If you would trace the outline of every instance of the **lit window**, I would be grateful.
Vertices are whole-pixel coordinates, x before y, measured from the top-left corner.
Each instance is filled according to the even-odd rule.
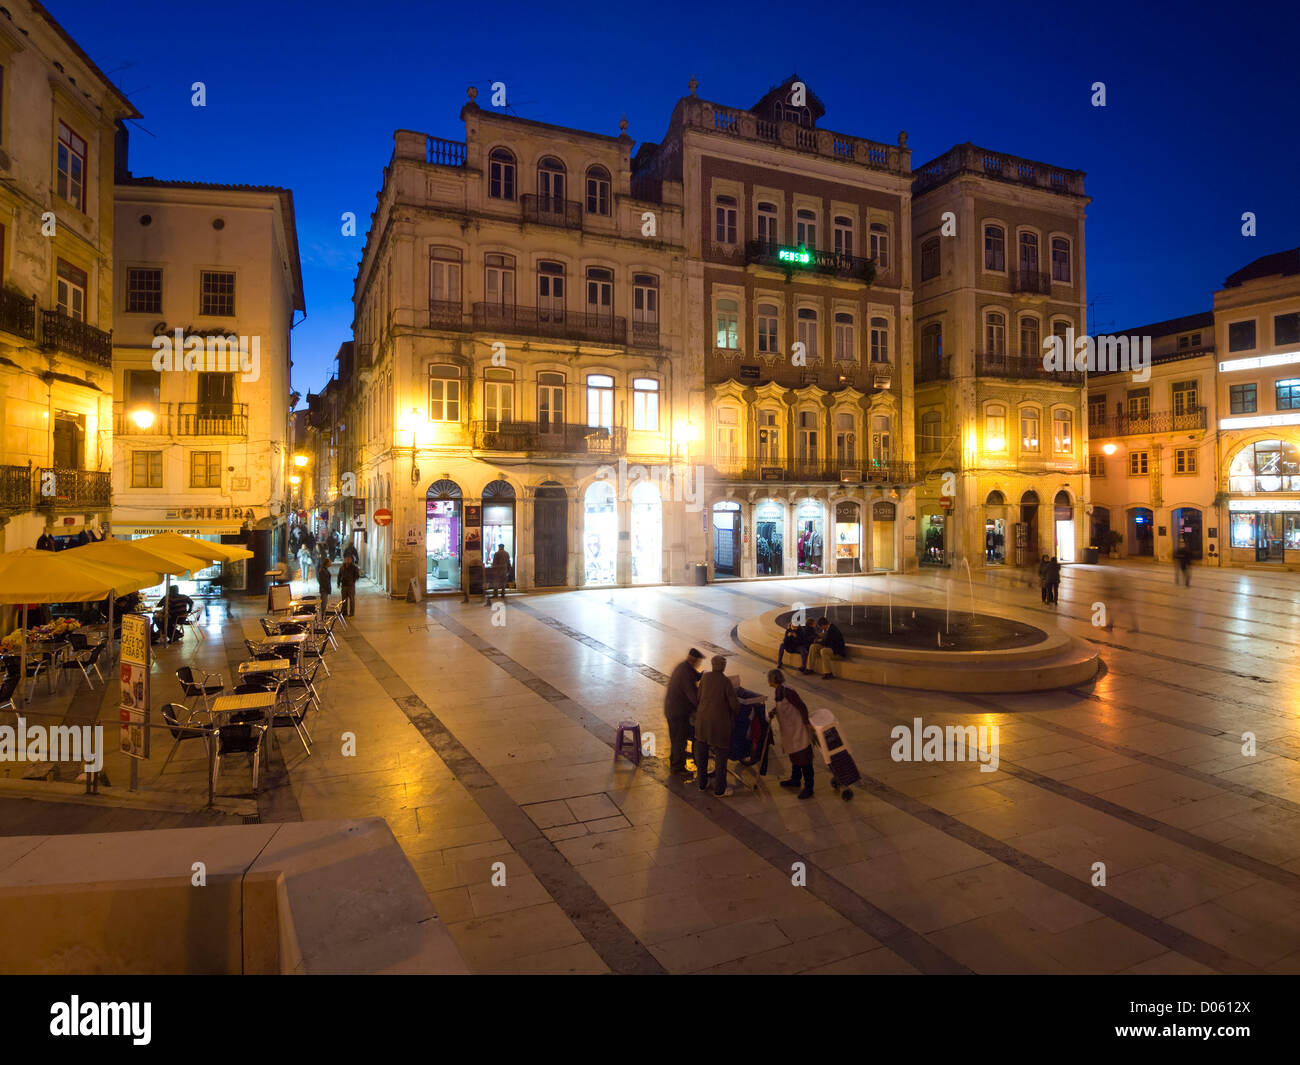
[[[589,427],[613,428],[614,390],[613,377],[606,375],[587,375],[587,423]]]
[[[1038,453],[1040,449],[1039,434],[1039,415],[1037,410],[1026,410],[1021,412],[1021,449],[1026,452]]]
[[[633,380],[633,429],[638,431],[657,432],[659,428],[659,381],[655,379],[638,378]]]
[[[717,301],[716,325],[716,349],[735,349],[739,348],[738,329],[738,303],[735,299],[726,298]]]
[[[1005,408],[999,405],[995,405],[986,408],[985,419],[985,450],[999,452],[1006,450],[1006,415]]]
[[[1055,453],[1059,455],[1068,455],[1073,453],[1072,428],[1072,416],[1069,411],[1059,410],[1053,413],[1053,441]]]
[[[442,422],[460,422],[460,371],[456,366],[436,365],[430,368],[429,405],[429,417],[431,421]]]

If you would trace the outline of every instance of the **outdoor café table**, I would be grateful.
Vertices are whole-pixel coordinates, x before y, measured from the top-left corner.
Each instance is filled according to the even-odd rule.
[[[288,659],[256,660],[242,662],[238,667],[238,672],[242,675],[247,675],[261,673],[269,673],[288,672],[291,667],[291,663]]]
[[[260,645],[265,645],[273,647],[277,647],[287,645],[296,645],[305,643],[307,639],[307,633],[295,633],[297,634],[280,635],[268,637],[256,642]]]
[[[58,660],[62,653],[66,651],[69,645],[66,641],[34,640],[28,643],[28,655],[45,659],[45,670],[47,677],[47,690],[51,695],[54,690],[54,675],[57,669]]]
[[[275,692],[266,692],[219,696],[211,704],[210,715],[215,726],[219,728],[228,722],[219,719],[242,711],[255,710],[265,710],[269,721],[274,712],[277,696]],[[275,741],[274,728],[270,728],[269,740]]]

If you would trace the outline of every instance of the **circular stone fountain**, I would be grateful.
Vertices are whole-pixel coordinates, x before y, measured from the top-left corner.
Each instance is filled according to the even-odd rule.
[[[1101,658],[1090,644],[1061,632],[1047,632],[1019,618],[982,612],[954,611],[904,604],[894,606],[837,604],[803,608],[809,625],[824,615],[840,628],[848,648],[848,658],[832,664],[836,677],[895,687],[965,693],[1023,692],[1053,689],[1086,682],[1096,675]],[[774,662],[793,609],[769,611],[739,624],[737,638],[749,651]]]

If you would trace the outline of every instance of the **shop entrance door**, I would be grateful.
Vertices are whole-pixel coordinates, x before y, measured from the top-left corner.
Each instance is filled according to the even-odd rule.
[[[561,587],[567,585],[568,524],[566,489],[558,485],[543,485],[537,489],[534,504],[534,583],[539,587]]]
[[[715,505],[713,512],[714,550],[714,575],[739,577],[740,567],[741,545],[740,515],[738,503],[720,503]]]
[[[1173,523],[1177,538],[1173,548],[1186,547],[1189,552],[1189,558],[1194,561],[1202,560],[1202,531],[1201,512],[1194,508],[1182,508],[1173,512]]]
[[[1280,562],[1284,559],[1283,537],[1283,513],[1260,513],[1257,517],[1256,528],[1257,532],[1256,551],[1256,561]]]

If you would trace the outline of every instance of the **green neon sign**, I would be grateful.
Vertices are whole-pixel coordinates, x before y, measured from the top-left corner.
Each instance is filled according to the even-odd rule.
[[[792,249],[786,248],[780,248],[778,251],[778,260],[805,265],[812,263],[812,255],[809,251],[799,248]]]

